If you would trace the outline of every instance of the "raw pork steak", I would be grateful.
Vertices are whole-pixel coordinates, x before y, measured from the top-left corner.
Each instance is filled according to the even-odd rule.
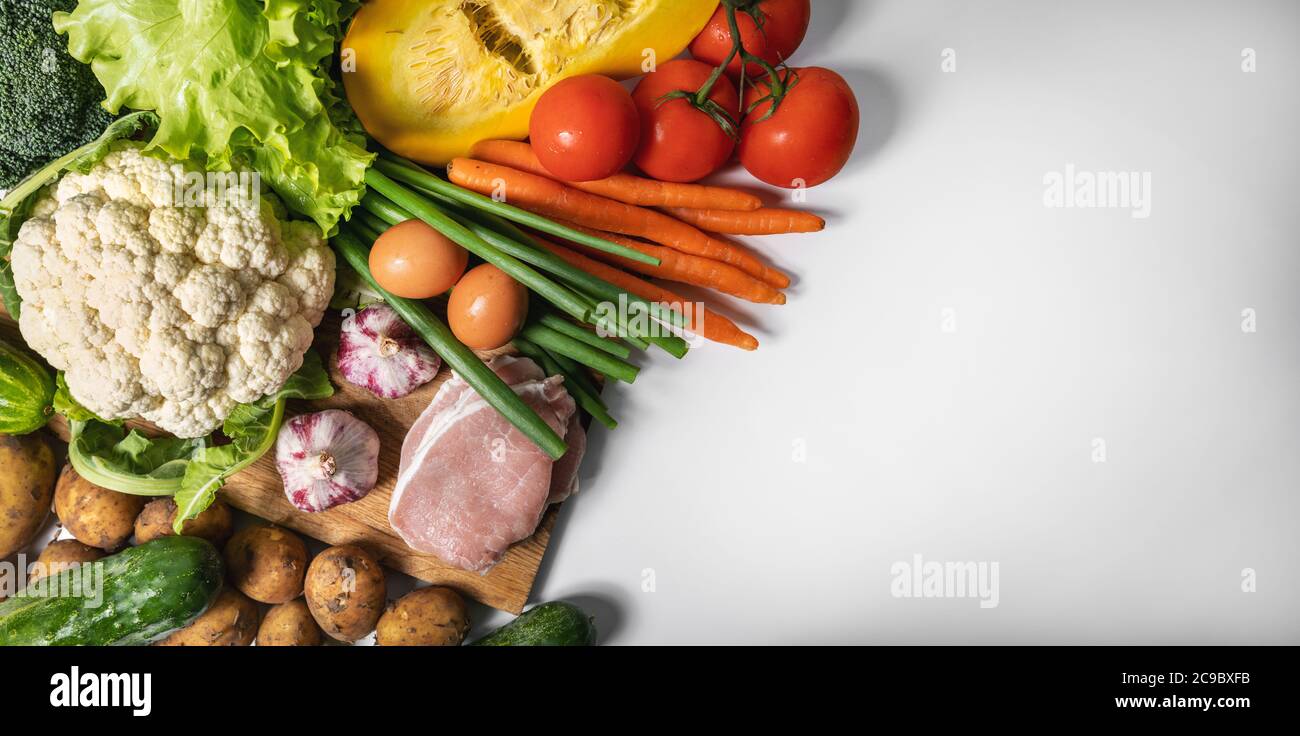
[[[403,444],[399,474],[389,510],[390,525],[412,549],[433,554],[462,569],[485,572],[500,560],[510,545],[533,534],[547,505],[562,500],[576,490],[578,465],[585,450],[585,433],[578,423],[576,406],[558,377],[547,378],[538,366],[526,358],[503,356],[493,359],[488,365],[568,443],[569,451],[557,463],[506,420],[456,374],[444,384],[410,430]]]

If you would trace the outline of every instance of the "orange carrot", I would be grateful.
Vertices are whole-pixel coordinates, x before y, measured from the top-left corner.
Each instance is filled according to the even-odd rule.
[[[653,210],[637,207],[575,189],[557,181],[507,167],[470,159],[456,158],[447,167],[449,179],[457,185],[485,195],[504,194],[507,202],[553,219],[569,220],[588,227],[644,238],[681,252],[731,265],[778,289],[789,285],[790,279],[778,270],[768,267],[747,249],[712,237],[685,223]]]
[[[785,294],[734,267],[717,261],[681,253],[665,247],[651,244],[616,234],[588,228],[574,223],[557,220],[563,225],[641,252],[659,259],[660,265],[654,266],[612,254],[604,253],[580,244],[565,240],[566,244],[582,253],[635,272],[664,279],[712,289],[752,302],[782,304],[786,302]]]
[[[815,232],[824,229],[825,221],[820,217],[811,213],[792,209],[766,208],[742,212],[729,210],[662,207],[662,211],[698,228],[711,232],[744,235],[758,235]]]
[[[565,182],[569,186],[628,204],[642,206],[663,206],[735,210],[753,210],[761,207],[761,200],[754,195],[732,188],[660,181],[623,173],[619,173],[605,179],[583,182]],[[470,156],[475,159],[509,167],[536,175],[555,179],[542,165],[528,143],[506,140],[489,140],[480,142],[472,148]]]
[[[684,310],[680,306],[688,303],[686,299],[655,284],[539,237],[534,237],[535,241],[571,265],[606,281],[621,289],[648,301],[662,304],[688,318],[687,326],[690,331],[713,341],[749,350],[755,350],[759,344],[756,338],[740,329],[733,321],[704,307],[702,311],[696,309]]]

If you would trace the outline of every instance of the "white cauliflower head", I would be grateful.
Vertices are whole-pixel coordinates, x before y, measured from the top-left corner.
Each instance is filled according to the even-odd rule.
[[[205,189],[201,198],[192,197],[193,169],[143,152],[141,143],[121,142],[86,174],[69,173],[40,196],[14,244],[11,259],[16,288],[23,301],[19,325],[27,344],[64,373],[71,394],[88,409],[107,419],[141,417],[180,437],[200,437],[217,429],[237,404],[251,402],[279,389],[300,366],[333,292],[335,258],[313,223],[282,221],[270,194],[254,199],[221,196]]]

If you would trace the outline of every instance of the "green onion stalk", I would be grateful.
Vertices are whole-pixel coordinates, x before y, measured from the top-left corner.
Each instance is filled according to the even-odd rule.
[[[624,310],[615,310],[612,315],[596,308],[598,300],[612,304],[624,304],[628,310],[646,314],[661,324],[684,329],[686,322],[683,314],[662,304],[643,299],[575,266],[537,244],[535,240],[511,223],[488,213],[468,210],[455,203],[447,203],[453,215],[482,238],[500,249],[553,274],[559,279],[588,297],[593,311],[593,318],[589,323],[601,328],[607,333],[627,340],[640,349],[646,349],[651,342],[678,359],[685,356],[689,348],[684,340],[668,331],[653,328],[635,329]],[[430,196],[438,197],[437,193],[421,190]]]
[[[489,404],[553,459],[561,458],[567,450],[564,440],[471,350],[455,338],[449,327],[423,303],[398,297],[382,289],[374,279],[369,267],[369,248],[351,232],[350,225],[332,239],[335,250],[369,286],[384,296],[385,302],[451,366]]]
[[[521,261],[493,247],[445,213],[441,208],[379,173],[372,170],[366,174],[367,182],[375,191],[369,192],[362,198],[361,206],[393,225],[408,218],[407,213],[413,215],[467,250],[505,273],[574,318],[585,322],[589,317],[589,306],[568,288],[557,283]],[[380,194],[389,201],[381,199]]]
[[[512,341],[518,351],[538,364],[547,375],[562,375],[565,380],[565,387],[574,398],[577,405],[602,424],[611,430],[617,428],[617,422],[609,413],[605,405],[599,396],[599,390],[591,380],[583,374],[581,368],[571,363],[567,369],[556,357],[525,338],[518,336]]]
[[[583,301],[588,312],[585,319],[573,308],[561,309],[574,318],[600,328],[606,334],[618,336],[643,351],[653,343],[678,359],[685,356],[689,346],[681,338],[666,331],[654,328],[639,330],[633,329],[624,310],[599,310],[597,300],[626,305],[627,310],[644,312],[661,323],[682,326],[686,321],[679,312],[640,298],[576,267],[542,247],[536,245],[530,237],[507,222],[490,214],[470,210],[433,192],[415,187],[419,192],[439,200],[450,217],[494,248],[523,262],[550,273],[571,288],[572,295]],[[371,191],[361,202],[364,209],[358,220],[380,232],[390,226],[415,217],[409,211]]]
[[[625,361],[601,351],[582,341],[575,339],[542,324],[535,322],[525,326],[519,335],[551,352],[562,355],[605,375],[630,384],[634,382],[639,372],[639,368]]]

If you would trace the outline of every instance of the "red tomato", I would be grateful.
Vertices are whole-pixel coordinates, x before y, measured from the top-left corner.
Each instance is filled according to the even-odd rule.
[[[639,82],[632,95],[640,115],[642,138],[634,160],[641,170],[655,179],[677,182],[693,182],[713,172],[728,161],[734,149],[734,142],[713,118],[693,106],[686,99],[674,99],[658,103],[664,95],[677,90],[695,92],[703,85],[713,69],[700,61],[681,59],[661,64]],[[735,118],[739,109],[739,98],[734,86],[725,77],[718,80],[708,96]]]
[[[764,19],[761,29],[750,14],[738,11],[736,15],[737,25],[744,49],[773,65],[789,59],[804,39],[810,20],[810,0],[762,0],[757,7]],[[694,57],[715,67],[725,60],[734,46],[724,4],[720,5],[706,26],[690,45],[690,52]],[[727,73],[735,77],[740,75],[740,60],[738,56],[728,64]],[[763,73],[762,67],[751,62],[746,69],[747,77],[755,77]]]
[[[638,113],[629,93],[617,82],[601,75],[581,75],[562,80],[543,93],[531,114],[529,131],[531,146],[543,166],[558,178],[567,181],[586,181],[608,177],[622,169],[635,153],[640,135]]]
[[[742,165],[757,178],[774,186],[790,188],[815,186],[833,177],[849,159],[856,141],[859,123],[859,112],[855,96],[846,81],[834,72],[824,68],[810,67],[793,71],[799,79],[790,89],[772,117],[758,122],[771,107],[771,101],[764,102],[749,114],[742,125],[739,155]],[[756,100],[767,94],[767,86],[759,84],[747,89],[744,103],[746,108]]]

